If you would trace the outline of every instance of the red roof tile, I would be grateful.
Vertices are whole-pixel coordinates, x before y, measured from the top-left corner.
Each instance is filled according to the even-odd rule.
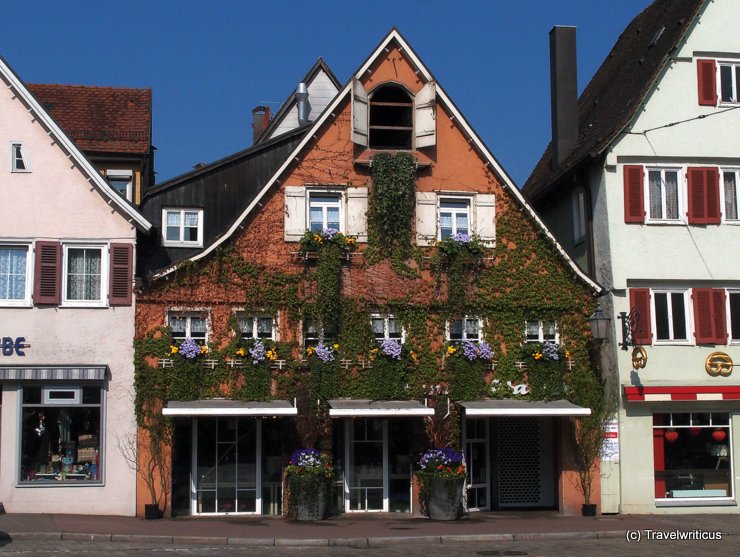
[[[132,153],[147,153],[151,148],[151,89],[144,89],[48,84],[26,84],[26,86],[67,135],[85,152]]]

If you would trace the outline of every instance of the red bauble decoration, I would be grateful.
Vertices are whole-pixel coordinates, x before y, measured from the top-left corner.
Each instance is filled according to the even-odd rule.
[[[699,427],[690,427],[689,430],[690,434],[692,437],[696,437],[700,435],[701,431],[701,428]]]
[[[717,429],[712,432],[712,438],[717,442],[721,442],[725,440],[727,435],[726,431],[722,429]]]
[[[678,431],[672,430],[667,430],[664,435],[666,440],[670,443],[674,442],[678,439],[679,435]]]

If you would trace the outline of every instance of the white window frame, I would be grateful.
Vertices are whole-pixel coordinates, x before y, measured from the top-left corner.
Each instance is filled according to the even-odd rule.
[[[236,312],[237,325],[239,330],[238,333],[243,340],[269,340],[274,341],[278,340],[277,328],[277,318],[273,315],[265,313],[256,313],[240,310]],[[258,323],[259,319],[270,319],[272,323],[271,326],[271,334],[269,338],[261,337],[258,336]],[[239,321],[243,319],[251,321],[251,333],[248,333],[242,330]]]
[[[579,187],[573,191],[572,198],[573,224],[573,241],[574,245],[580,244],[582,242],[586,239],[586,199],[585,190]]]
[[[209,312],[202,310],[180,310],[172,309],[167,312],[166,319],[166,325],[171,327],[170,318],[175,317],[184,318],[186,321],[185,334],[185,338],[192,338],[191,325],[191,320],[193,317],[202,318],[206,324],[205,336],[202,340],[200,337],[194,339],[198,343],[201,339],[203,344],[207,344],[210,334]],[[173,341],[182,342],[182,340],[173,338]]]
[[[464,315],[453,319],[447,319],[445,325],[445,339],[449,342],[463,342],[467,341],[476,342],[483,340],[483,318],[473,315]],[[462,320],[462,339],[451,339],[451,321]],[[468,339],[465,324],[466,321],[477,321],[478,338],[474,339]]]
[[[322,209],[322,230],[328,228],[328,213],[327,208],[334,207],[338,208],[339,214],[339,231],[344,234],[346,229],[345,220],[345,204],[346,206],[345,192],[332,189],[306,189],[306,230],[311,230],[311,210],[312,206],[319,207]],[[331,201],[327,200],[318,201],[317,199],[322,197],[327,198],[333,198]]]
[[[110,169],[106,171],[106,178],[113,189],[119,191],[111,184],[110,184],[111,180],[120,181],[127,181],[125,197],[129,202],[133,202],[133,190],[134,176],[132,170],[126,170]]]
[[[720,195],[720,204],[722,215],[722,222],[729,224],[740,225],[740,168],[722,167],[720,169],[720,181],[719,185]],[[737,212],[737,218],[733,219],[727,217],[727,203],[724,184],[724,177],[725,173],[730,173],[734,175],[735,183],[735,201]]]
[[[338,342],[339,329],[336,330],[336,336],[327,338],[325,336],[323,327],[318,326],[318,320],[313,318],[304,318],[301,325],[302,326],[301,337],[304,348],[310,346],[314,346],[319,343],[323,343],[329,341],[333,343]],[[310,320],[316,322],[317,326],[317,332],[315,337],[307,337],[308,330],[307,323]]]
[[[716,60],[716,77],[717,99],[719,106],[731,106],[740,104],[740,84],[738,81],[738,75],[737,68],[740,67],[740,61],[736,60]],[[732,78],[733,99],[729,101],[722,100],[722,88],[721,67],[733,67]]]
[[[203,242],[204,218],[204,213],[203,209],[193,208],[186,208],[164,207],[162,210],[161,230],[162,236],[162,245],[166,247],[203,247]],[[198,214],[198,236],[196,241],[188,241],[184,240],[185,222],[185,213],[191,213],[194,212]],[[179,236],[179,241],[167,240],[167,217],[168,213],[180,213]]]
[[[731,345],[740,345],[740,338],[732,338],[732,320],[731,311],[730,296],[733,295],[740,297],[740,289],[726,289],[726,321],[728,344]]]
[[[560,344],[559,328],[556,320],[529,319],[525,323],[525,329],[524,334],[525,342],[530,343],[549,343]],[[529,339],[528,336],[527,323],[531,321],[538,323],[538,339]],[[545,323],[554,323],[555,335],[554,339],[545,339]]]
[[[455,195],[442,193],[437,196],[437,240],[443,240],[442,235],[441,218],[443,210],[442,205],[444,201],[464,202],[467,203],[467,211],[460,209],[444,209],[445,212],[451,212],[452,216],[452,231],[450,235],[458,234],[456,215],[467,213],[468,219],[468,229],[467,234],[471,237],[476,229],[474,218],[474,199],[473,195]]]
[[[31,173],[31,168],[30,161],[22,141],[10,141],[10,171],[13,173]],[[21,155],[20,159],[26,167],[22,169],[16,167],[18,160],[15,154],[16,147],[20,147]]]
[[[0,249],[9,249],[18,248],[26,250],[25,281],[25,289],[23,299],[0,299],[0,307],[29,307],[32,305],[31,300],[31,295],[33,283],[32,268],[33,270],[33,252],[30,243],[18,242],[12,242],[0,242]]]
[[[389,335],[389,323],[391,319],[395,320],[400,323],[400,319],[393,314],[379,313],[372,313],[370,316],[372,325],[372,319],[383,319],[383,337],[378,337],[373,330],[373,338],[379,343],[385,340],[389,340],[393,339]],[[402,344],[404,344],[406,339],[406,330],[401,323],[401,337],[393,340],[397,340]]]
[[[694,339],[693,308],[690,297],[690,290],[685,288],[655,288],[650,290],[651,310],[651,321],[654,343],[656,345],[695,345]],[[656,297],[659,294],[682,294],[683,296],[685,319],[686,339],[658,339],[657,322]],[[669,328],[673,335],[673,321],[672,308],[671,303],[667,304]]]
[[[686,181],[685,179],[686,171],[685,167],[666,165],[658,166],[645,166],[644,179],[644,204],[646,215],[646,223],[677,224],[686,224]],[[677,218],[666,218],[666,205],[665,172],[676,172],[677,176]],[[655,172],[657,171],[661,173],[661,211],[663,216],[660,218],[653,217],[651,213],[650,194],[650,172]]]
[[[62,306],[71,307],[108,307],[109,265],[110,258],[108,245],[84,243],[77,244],[73,243],[67,243],[63,244],[63,252],[62,273],[61,277],[62,285]],[[69,299],[68,294],[69,249],[87,249],[100,251],[100,299],[96,300],[81,300]]]

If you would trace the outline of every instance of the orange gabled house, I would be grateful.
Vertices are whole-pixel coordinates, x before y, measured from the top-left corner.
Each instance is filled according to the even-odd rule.
[[[420,512],[414,474],[420,454],[428,447],[452,446],[465,452],[468,468],[467,511],[537,508],[573,512],[580,504],[569,434],[571,417],[590,413],[573,388],[573,378],[598,375],[590,356],[588,322],[599,286],[583,275],[558,245],[499,164],[401,34],[393,28],[319,117],[296,130],[300,140],[258,189],[245,193],[243,212],[218,237],[188,257],[154,273],[137,296],[137,344],[140,402],[150,410],[145,419],[169,418],[165,486],[173,515],[283,514],[282,474],[294,449],[313,446],[331,455],[338,471],[332,503],[336,512]],[[223,188],[241,162],[232,159],[202,168],[178,181],[178,188]],[[220,218],[204,209],[188,228],[185,217],[163,222],[163,238],[171,230],[196,237],[204,221]],[[150,497],[142,489],[140,509]]]

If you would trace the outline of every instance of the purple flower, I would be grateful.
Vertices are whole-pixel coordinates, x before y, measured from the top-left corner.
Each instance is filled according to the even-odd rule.
[[[329,228],[325,228],[322,230],[322,234],[327,240],[331,240],[335,235],[339,233],[339,229]]]
[[[381,344],[381,349],[384,354],[389,357],[399,360],[401,359],[402,347],[398,341],[394,339],[385,339]]]
[[[560,359],[560,353],[559,355],[560,347],[557,343],[544,343],[542,350],[543,356],[547,359],[551,360],[556,361]]]
[[[314,349],[317,356],[322,362],[327,363],[334,361],[334,353],[331,347],[326,346],[322,343],[319,343]]]
[[[464,454],[460,451],[450,448],[445,448],[441,449],[428,449],[422,456],[418,463],[422,470],[434,470],[439,466],[457,467],[464,464]]]
[[[470,243],[471,239],[470,235],[462,233],[456,233],[451,236],[451,238],[455,241],[459,243],[465,244]]]
[[[254,344],[249,350],[250,355],[253,360],[253,365],[257,365],[265,359],[265,352],[266,352],[264,344],[258,340]]]
[[[192,338],[188,337],[183,342],[181,346],[179,351],[182,356],[188,359],[195,359],[201,352],[201,348]]]
[[[481,341],[478,346],[478,356],[480,359],[491,360],[494,358],[495,354],[493,350],[489,344],[484,341]]]
[[[474,343],[470,341],[465,341],[462,347],[464,356],[470,361],[477,359],[479,351],[478,346]]]
[[[290,465],[299,466],[305,467],[310,466],[318,466],[321,464],[320,453],[316,448],[305,448],[303,449],[297,449],[292,455],[290,459]]]

